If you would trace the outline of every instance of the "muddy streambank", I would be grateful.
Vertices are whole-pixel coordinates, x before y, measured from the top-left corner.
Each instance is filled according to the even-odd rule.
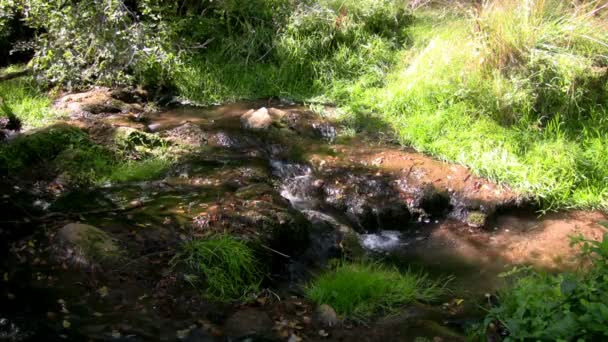
[[[471,174],[466,168],[435,160],[410,150],[386,144],[369,135],[350,136],[338,126],[301,106],[274,101],[247,102],[206,108],[182,107],[152,112],[140,104],[142,96],[105,92],[73,95],[57,104],[73,114],[68,124],[83,128],[93,140],[104,144],[118,131],[157,137],[170,146],[180,146],[177,161],[157,180],[74,189],[58,186],[56,177],[2,180],[2,250],[0,304],[0,340],[108,340],[141,341],[308,340],[413,340],[417,337],[463,340],[467,327],[481,319],[480,305],[506,281],[499,274],[521,264],[556,270],[575,266],[568,235],[579,234],[599,240],[605,231],[599,223],[607,218],[598,212],[561,212],[538,217],[529,201],[514,191]],[[449,294],[438,303],[415,304],[390,317],[380,317],[366,324],[344,321],[329,327],[316,315],[316,306],[304,297],[302,288],[334,258],[356,258],[368,257],[402,268],[421,269],[438,278],[452,277]],[[246,303],[220,303],[204,299],[170,263],[182,242],[215,232],[230,234],[254,243],[269,272],[261,293]],[[119,252],[118,262],[106,264],[79,254],[64,243],[75,230],[91,229],[108,241],[107,249]]]

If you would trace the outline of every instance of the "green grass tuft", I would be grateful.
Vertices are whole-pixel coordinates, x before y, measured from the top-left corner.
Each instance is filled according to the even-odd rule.
[[[0,82],[0,96],[20,120],[28,127],[40,127],[45,125],[51,123],[61,117],[61,114],[51,108],[53,103],[50,98],[39,84],[35,80],[32,76],[24,76],[18,78],[6,81]],[[10,66],[12,67],[0,70],[0,74],[7,72],[11,72],[18,71],[19,66]]]
[[[352,263],[346,262],[341,264],[334,270],[321,275],[306,289],[307,296],[317,304],[327,304],[334,308],[338,314],[343,315],[351,319],[365,321],[377,314],[391,313],[403,305],[417,301],[431,301],[436,299],[444,292],[444,287],[438,282],[431,281],[425,274],[408,271],[404,272],[375,263],[365,262],[358,262]]]
[[[258,291],[263,278],[263,273],[252,249],[244,242],[228,235],[218,235],[204,239],[191,241],[184,244],[183,249],[173,260],[174,265],[185,264],[188,273],[187,278],[196,288],[200,288],[210,298],[221,301],[244,299],[250,294]]]

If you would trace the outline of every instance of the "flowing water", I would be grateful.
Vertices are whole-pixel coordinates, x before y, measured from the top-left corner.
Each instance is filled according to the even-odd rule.
[[[162,180],[102,187],[69,193],[49,201],[49,208],[39,211],[70,214],[42,221],[17,222],[22,213],[2,213],[2,220],[14,222],[3,226],[0,303],[0,340],[119,340],[130,341],[183,339],[193,341],[223,340],[230,337],[229,317],[240,310],[238,305],[207,302],[171,269],[170,260],[180,242],[193,237],[202,236],[216,229],[247,238],[265,236],[260,230],[268,220],[286,226],[305,219],[311,230],[305,246],[293,236],[267,239],[274,280],[267,284],[284,301],[258,307],[275,321],[312,315],[312,305],[302,298],[301,285],[332,256],[342,257],[344,236],[355,236],[365,256],[400,267],[423,270],[440,279],[451,278],[451,292],[440,305],[412,309],[404,319],[380,319],[369,328],[342,326],[331,330],[331,340],[407,340],[417,336],[434,337],[438,332],[434,325],[448,326],[459,333],[480,317],[479,304],[505,282],[499,275],[518,264],[530,264],[551,270],[572,266],[568,235],[578,233],[597,239],[605,232],[598,222],[607,219],[597,212],[562,212],[538,218],[525,200],[511,190],[475,176],[463,167],[440,162],[406,149],[378,143],[374,137],[341,137],[339,128],[300,107],[275,103],[245,103],[207,108],[180,108],[148,116],[147,130],[166,138],[190,142],[192,149]],[[53,239],[57,229],[74,220],[94,225],[113,235],[127,251],[130,259],[118,267],[102,270],[77,268],[53,257]],[[282,118],[265,132],[243,129],[241,117],[247,110],[272,105]],[[11,208],[12,199],[24,194],[19,188],[4,189],[3,210]],[[308,340],[320,339],[315,324],[297,332]],[[116,114],[106,121],[119,125],[128,121]],[[30,192],[26,201],[40,200]]]

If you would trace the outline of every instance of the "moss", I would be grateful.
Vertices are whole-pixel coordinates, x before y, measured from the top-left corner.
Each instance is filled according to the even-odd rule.
[[[487,218],[486,214],[480,211],[472,211],[468,213],[466,220],[467,224],[473,227],[481,227],[485,226]]]

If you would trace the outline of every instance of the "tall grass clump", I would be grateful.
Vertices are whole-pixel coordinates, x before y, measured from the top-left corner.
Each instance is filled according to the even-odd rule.
[[[217,235],[205,239],[195,240],[185,243],[182,249],[173,260],[173,265],[184,265],[188,273],[186,277],[191,284],[197,288],[204,290],[204,294],[213,299],[223,301],[242,299],[254,292],[258,291],[263,278],[263,273],[252,249],[244,242],[228,235]]]
[[[396,269],[384,266],[380,264],[368,262],[344,262],[331,271],[321,275],[313,281],[306,290],[307,296],[317,304],[327,304],[334,308],[338,314],[343,315],[350,319],[366,321],[378,314],[385,314],[393,312],[403,305],[417,301],[431,301],[437,299],[443,292],[444,288],[440,283],[430,280],[425,274],[408,271],[402,273]]]
[[[574,2],[559,0],[512,1],[497,0],[484,4],[476,18],[476,36],[480,52],[479,61],[488,73],[500,72],[503,76],[516,78],[529,91],[528,108],[521,108],[523,116],[508,118],[514,121],[521,119],[528,120],[546,120],[557,116],[562,118],[565,122],[583,120],[593,111],[607,104],[605,68],[608,64],[608,23],[605,16],[607,9],[605,3],[600,1]]]
[[[24,76],[14,79],[0,82],[0,97],[7,106],[10,107],[15,116],[28,127],[40,127],[53,121],[61,115],[51,108],[52,102],[50,98],[46,93],[41,85],[38,84],[32,76]],[[19,69],[19,66],[15,66],[0,70],[0,74],[7,72],[11,72]]]

